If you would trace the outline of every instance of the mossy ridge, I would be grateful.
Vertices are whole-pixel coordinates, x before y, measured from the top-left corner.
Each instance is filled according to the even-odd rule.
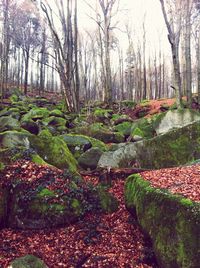
[[[199,263],[199,240],[200,232],[199,228],[200,224],[200,204],[189,200],[177,195],[173,195],[167,191],[151,187],[149,182],[142,179],[141,175],[132,175],[126,180],[125,192],[126,206],[131,213],[137,216],[138,221],[144,232],[151,238],[157,259],[161,267],[171,268],[175,267],[188,268],[197,268]]]

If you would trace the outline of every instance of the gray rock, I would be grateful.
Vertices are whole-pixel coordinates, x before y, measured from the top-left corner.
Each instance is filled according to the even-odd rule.
[[[200,120],[200,113],[197,112],[189,109],[180,109],[182,110],[178,110],[168,111],[161,121],[156,130],[157,135],[165,133],[175,128],[179,128],[187,125],[193,122]]]
[[[134,135],[132,139],[132,140],[136,142],[139,141],[143,140],[143,137],[142,137],[138,135]]]
[[[107,167],[111,167],[115,168],[122,167],[126,167],[130,164],[128,163],[136,160],[138,147],[142,146],[142,142],[139,142],[135,143],[129,143],[125,144],[123,143],[121,147],[119,146],[120,147],[116,150],[103,153],[98,163],[98,167],[103,167],[101,168]]]
[[[10,116],[3,116],[1,117],[0,118],[0,132],[3,132],[9,130],[16,130],[20,129],[20,126],[18,120],[17,120]]]
[[[99,148],[95,148],[95,147],[88,150],[79,157],[78,162],[78,163],[82,168],[87,169],[89,169],[88,168],[92,170],[96,169],[98,162],[100,158],[103,153]]]

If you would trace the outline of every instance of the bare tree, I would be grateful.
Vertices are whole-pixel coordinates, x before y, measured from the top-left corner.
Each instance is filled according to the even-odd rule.
[[[171,87],[175,90],[176,96],[176,102],[179,109],[182,105],[182,99],[181,80],[180,71],[179,52],[179,47],[181,28],[181,21],[182,17],[181,8],[181,2],[180,0],[176,0],[175,2],[174,9],[173,9],[170,4],[170,12],[167,13],[166,6],[164,2],[164,0],[160,0],[162,11],[167,28],[168,32],[168,39],[171,46],[172,58],[173,62],[174,78],[174,85]]]
[[[3,25],[2,34],[1,53],[1,66],[0,75],[1,81],[0,88],[2,102],[5,93],[5,89],[7,89],[8,70],[8,58],[10,41],[9,38],[9,28],[10,30],[9,23],[9,7],[10,1],[8,0],[2,0],[3,16]]]
[[[53,40],[54,48],[56,52],[57,59],[57,63],[56,67],[60,77],[63,86],[63,90],[66,106],[67,109],[71,112],[77,112],[79,109],[79,84],[78,61],[78,38],[77,15],[77,1],[67,0],[64,6],[64,2],[64,0],[56,1],[56,4],[58,11],[62,27],[62,32],[59,36],[59,29],[56,28],[52,9],[47,3],[41,2],[40,6],[46,17]]]

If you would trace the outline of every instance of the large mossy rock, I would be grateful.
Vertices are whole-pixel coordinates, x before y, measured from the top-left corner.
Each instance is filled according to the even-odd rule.
[[[2,133],[0,133],[0,146],[3,148],[14,148],[19,147],[30,148],[30,144],[29,137],[32,135],[27,132],[12,131],[6,131]]]
[[[174,110],[168,111],[165,115],[160,121],[156,128],[156,133],[158,134],[162,134],[167,132],[175,128],[179,128],[187,125],[195,121],[199,121],[200,119],[200,113],[197,112],[193,110],[187,109],[177,109],[179,110]]]
[[[20,125],[18,120],[10,116],[4,116],[0,117],[0,132],[2,132],[10,130],[18,130],[20,129]]]
[[[134,123],[130,122],[125,121],[125,122],[120,123],[116,125],[114,129],[118,132],[125,136],[129,136],[131,134],[132,124]]]
[[[141,167],[148,168],[158,169],[164,167],[170,167],[182,165],[192,161],[200,158],[200,121],[196,122],[188,125],[181,128],[179,128],[158,136],[152,139],[146,140],[138,147],[137,152],[137,159]]]
[[[52,136],[50,132],[47,130],[42,130],[38,136],[31,135],[30,139],[31,145],[42,158],[48,163],[58,168],[63,169],[68,169],[73,172],[77,172],[77,162],[70,151],[69,150],[65,142],[60,137],[56,137]]]
[[[111,130],[106,126],[101,123],[93,123],[93,124],[80,127],[78,127],[75,129],[73,131],[78,134],[86,135],[90,137],[92,137],[105,143],[118,143],[123,142],[125,138],[124,137],[121,133],[117,132],[114,132]]]
[[[93,213],[111,213],[118,208],[118,203],[115,197],[109,193],[102,187],[95,187],[81,179],[80,176],[75,175],[68,171],[63,172],[54,168],[46,166],[39,166],[29,161],[21,161],[15,163],[8,168],[5,168],[3,172],[0,175],[0,226],[5,227],[25,229],[41,229],[68,225],[77,221],[88,212]]]
[[[156,133],[154,129],[153,118],[152,119],[148,118],[142,118],[137,120],[132,124],[131,133],[130,132],[132,138],[133,137],[138,134],[139,131],[139,136],[140,136],[146,139],[149,139],[154,137]]]
[[[29,121],[31,120],[36,121],[40,119],[43,119],[48,117],[50,113],[48,109],[46,108],[39,108],[35,107],[37,108],[33,108],[27,113],[22,117],[21,122],[25,121]]]
[[[78,162],[79,166],[80,166],[85,169],[89,169],[93,170],[97,168],[97,165],[100,158],[103,153],[99,148],[96,148],[94,147],[88,150],[79,157]]]
[[[24,121],[21,123],[21,127],[26,130],[32,134],[33,134],[37,135],[39,132],[39,126],[36,121],[35,123],[33,120],[28,120],[30,121]]]
[[[138,166],[142,168],[157,169],[167,167],[179,166],[200,158],[200,121],[196,122],[188,125],[171,131],[165,134],[157,136],[155,138],[139,141],[140,142],[121,144],[123,145],[118,146],[116,150],[104,153],[101,157],[99,161],[98,166],[103,167],[132,167],[136,162]]]
[[[200,235],[200,203],[193,202],[180,196],[172,195],[168,191],[154,188],[151,187],[149,182],[144,180],[138,175],[132,175],[126,180],[125,195],[126,208],[135,216],[137,217],[138,222],[147,236],[151,238],[155,254],[160,267],[165,268],[195,268],[199,267],[200,245],[199,239]]]
[[[82,153],[83,153],[92,147],[96,147],[100,149],[102,151],[107,151],[107,147],[104,142],[101,141],[94,138],[83,135],[77,134],[64,134],[60,136],[65,142],[75,158],[79,158]]]
[[[26,255],[22,257],[17,258],[9,264],[8,268],[48,268],[44,262],[40,259],[37,257],[33,255]]]
[[[86,151],[92,147],[92,144],[89,138],[83,135],[82,135],[64,134],[60,136],[65,142],[67,145],[69,149],[76,159],[78,159],[81,155],[82,154]]]

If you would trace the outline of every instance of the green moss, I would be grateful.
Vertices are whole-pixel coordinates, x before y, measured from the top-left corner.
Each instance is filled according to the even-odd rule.
[[[136,127],[132,132],[131,135],[132,137],[137,136],[144,137],[145,136],[144,133],[140,128]]]
[[[3,171],[4,167],[5,169],[5,164],[1,162],[0,163],[0,171]]]
[[[151,119],[143,118],[141,119],[140,119],[134,122],[132,126],[131,133],[132,138],[133,136],[134,131],[137,127],[138,128],[142,131],[143,135],[142,137],[147,138],[145,139],[149,139],[153,137],[154,137],[155,133],[155,131],[153,127],[153,125],[151,121]],[[135,133],[134,135],[136,135]]]
[[[30,209],[31,213],[32,213],[36,216],[45,217],[45,216],[49,217],[54,216],[58,213],[59,214],[64,212],[65,208],[65,206],[58,203],[49,204],[45,202],[40,202],[42,201],[35,199],[37,200],[32,201],[30,205]]]
[[[199,139],[200,135],[200,122],[196,122],[186,126],[166,133],[167,134],[160,135],[152,139],[145,140],[142,147],[142,150],[138,150],[137,158],[141,166],[145,168],[152,168],[156,169],[164,167],[169,167],[181,165],[185,164],[196,159],[200,159],[200,143]]]
[[[136,104],[136,102],[129,100],[123,100],[123,102],[122,100],[120,104],[124,107],[131,108],[135,108]]]
[[[34,154],[32,155],[31,156],[31,161],[37,164],[42,165],[48,165],[48,163],[43,160],[38,154]]]
[[[99,198],[100,206],[103,211],[108,213],[112,213],[118,209],[118,200],[113,196],[109,193],[105,191],[106,190],[102,187],[99,187],[98,190],[98,194]]]
[[[53,116],[51,116],[43,120],[43,123],[46,125],[54,126],[57,127],[62,126],[66,126],[66,120],[64,118]]]
[[[35,256],[31,255],[26,255],[22,257],[16,259],[10,263],[9,267],[16,268],[47,268],[47,267],[43,261]]]
[[[34,120],[46,118],[48,117],[50,112],[49,111],[47,108],[32,108],[28,113],[23,116],[21,120],[22,122],[24,121],[28,121],[33,119]]]
[[[55,109],[50,112],[50,116],[52,116],[63,117],[63,112],[62,111],[58,109]]]
[[[46,188],[42,189],[37,195],[37,197],[43,197],[41,198],[46,197],[55,197],[56,194],[54,194],[56,193]]]
[[[103,109],[99,108],[94,111],[94,116],[101,118],[111,118],[113,111],[109,109]]]
[[[19,98],[16,94],[12,94],[10,98],[9,98],[12,104],[13,103],[18,102]]]
[[[165,191],[151,187],[148,181],[143,180],[140,175],[131,175],[126,182],[125,192],[126,206],[130,212],[137,216],[138,221],[145,233],[151,238],[157,259],[161,267],[171,268],[174,267],[193,268],[198,267],[198,253],[199,243],[198,238],[200,234],[199,228],[200,224],[200,204]]]
[[[126,135],[127,136],[131,134],[132,123],[130,122],[124,122],[120,124],[119,123],[116,127],[115,125],[115,131],[116,131],[122,134],[122,135]]]
[[[37,138],[36,136],[31,138],[31,141],[33,145],[40,157],[41,157],[48,163],[61,169],[69,169],[71,172],[76,173],[77,169],[77,162],[69,150],[65,142],[59,137],[53,137],[49,131],[48,130],[44,130],[40,132],[40,133]]]
[[[83,210],[81,205],[79,201],[80,200],[74,199],[73,199],[71,203],[71,206],[75,214],[75,215],[80,216],[82,214]]]

